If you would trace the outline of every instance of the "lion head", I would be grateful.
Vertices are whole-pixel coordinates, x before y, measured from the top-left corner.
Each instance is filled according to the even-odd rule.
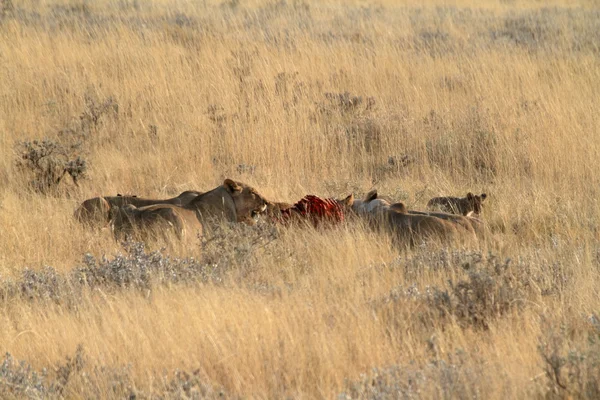
[[[222,185],[210,191],[200,194],[184,207],[196,211],[200,220],[225,218],[227,220],[233,222],[245,222],[249,224],[254,224],[256,216],[265,212],[269,203],[257,190],[250,186],[243,183],[234,181],[230,179],[225,179]]]
[[[80,223],[92,226],[96,226],[100,227],[105,225],[110,221],[109,214],[111,207],[108,201],[103,197],[97,197],[88,199],[81,204],[76,210],[74,214],[75,217]]]
[[[471,214],[471,212],[475,215],[480,215],[482,211],[482,204],[487,197],[487,193],[483,193],[480,195],[475,195],[469,191],[466,196],[466,200],[465,215]]]
[[[256,216],[266,211],[269,202],[252,187],[243,183],[234,181],[230,179],[225,179],[223,186],[229,193],[235,205],[235,210],[238,222],[248,222],[253,221]]]

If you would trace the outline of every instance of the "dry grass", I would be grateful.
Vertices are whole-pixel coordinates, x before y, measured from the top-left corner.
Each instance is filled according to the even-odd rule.
[[[27,364],[6,359],[0,366],[1,397],[162,397],[327,398],[526,398],[598,397],[600,379],[598,301],[600,125],[600,11],[594,1],[554,1],[543,8],[535,1],[323,2],[285,1],[78,1],[60,0],[9,2],[0,2],[0,300],[0,350]],[[217,239],[190,246],[174,245],[163,255],[113,257],[124,250],[105,231],[91,232],[76,224],[71,215],[79,201],[100,194],[128,193],[167,197],[188,189],[209,190],[228,176],[251,184],[273,200],[295,201],[308,193],[329,196],[361,195],[373,188],[418,210],[433,196],[485,192],[490,196],[484,212],[490,231],[479,249],[399,249],[355,220],[325,231],[226,227]],[[31,186],[32,175],[16,164],[20,142],[44,138],[76,148],[87,167],[87,179],[67,180],[42,195]],[[94,268],[105,271],[102,280],[79,279]]]

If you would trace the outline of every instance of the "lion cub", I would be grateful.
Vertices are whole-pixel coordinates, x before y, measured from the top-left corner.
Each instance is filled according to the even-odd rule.
[[[400,202],[392,204],[383,199],[377,198],[377,191],[373,190],[362,200],[355,200],[352,205],[352,208],[357,214],[366,216],[377,226],[381,226],[389,229],[396,234],[400,241],[414,245],[421,242],[430,240],[447,243],[451,242],[476,239],[472,228],[469,230],[452,220],[447,220],[433,216],[424,214],[411,214],[403,203]]]
[[[482,213],[482,202],[487,198],[487,194],[475,195],[470,192],[464,198],[452,197],[437,197],[430,199],[427,204],[427,208],[433,210],[441,210],[450,213],[467,216],[471,214],[478,216]]]

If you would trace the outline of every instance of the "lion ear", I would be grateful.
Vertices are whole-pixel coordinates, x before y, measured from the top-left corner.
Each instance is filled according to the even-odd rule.
[[[351,194],[344,199],[343,199],[341,203],[346,206],[350,207],[353,205],[354,201],[354,196],[355,195]]]
[[[485,200],[487,198],[487,194],[486,193],[482,193],[480,197],[481,197],[482,200]]]
[[[378,195],[377,191],[378,190],[374,189],[367,193],[367,194],[364,201],[367,202],[369,202],[373,200],[377,199]]]
[[[225,179],[224,184],[225,187],[231,192],[237,192],[242,191],[242,187],[236,182],[230,179]]]

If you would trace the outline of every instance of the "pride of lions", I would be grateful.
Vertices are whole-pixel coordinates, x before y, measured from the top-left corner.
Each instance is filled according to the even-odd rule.
[[[266,200],[254,187],[226,178],[222,185],[208,192],[186,191],[175,197],[167,199],[150,199],[133,196],[113,196],[95,197],[84,201],[75,211],[75,218],[86,225],[98,227],[110,227],[115,240],[122,240],[129,236],[142,241],[159,237],[166,239],[174,238],[195,237],[212,224],[224,221],[254,224],[258,221],[274,222],[281,221],[282,216],[296,215],[306,216],[305,202],[293,204]],[[476,195],[469,193],[464,198],[450,197],[433,197],[427,204],[428,211],[409,210],[402,202],[392,203],[379,197],[374,189],[361,200],[355,199],[353,193],[342,200],[327,199],[324,204],[333,204],[339,213],[358,216],[367,220],[370,225],[377,229],[382,229],[392,234],[393,239],[399,242],[412,245],[429,241],[437,241],[445,243],[458,242],[476,242],[483,233],[483,223],[480,217],[486,194]],[[302,213],[289,213],[296,210],[302,204]],[[307,198],[318,198],[314,195]]]

